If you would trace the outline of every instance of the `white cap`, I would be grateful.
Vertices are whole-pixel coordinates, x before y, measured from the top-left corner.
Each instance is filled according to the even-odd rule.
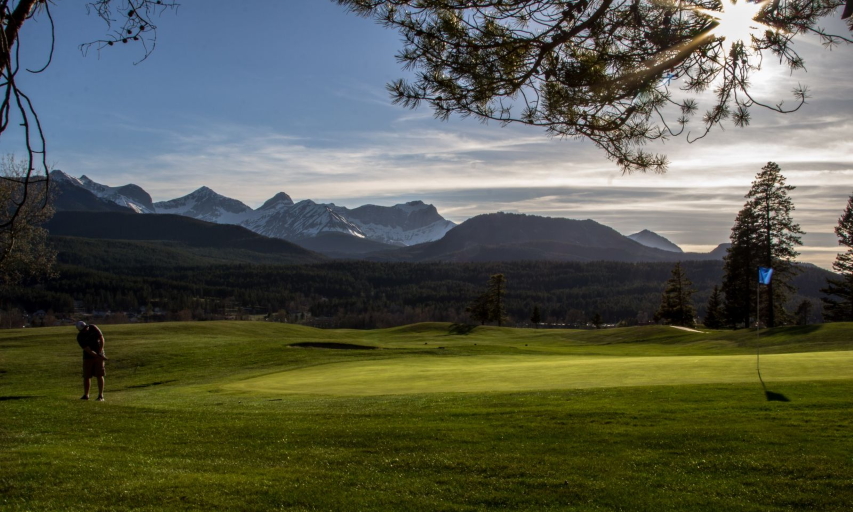
[[[78,331],[82,331],[87,325],[86,322],[85,322],[81,320],[76,323],[76,327]]]

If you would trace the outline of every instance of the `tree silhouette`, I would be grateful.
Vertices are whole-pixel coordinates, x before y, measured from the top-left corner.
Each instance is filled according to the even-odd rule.
[[[478,321],[483,325],[487,322],[496,322],[500,327],[507,318],[504,301],[506,279],[503,274],[495,274],[490,277],[486,292],[476,298],[466,309],[472,320]]]
[[[534,305],[530,320],[535,326],[537,328],[539,327],[538,326],[541,321],[541,316],[540,311],[538,305]]]
[[[800,235],[804,233],[792,219],[793,203],[788,193],[796,187],[786,185],[778,164],[769,161],[756,176],[746,197],[747,201],[736,219],[731,236],[732,245],[728,252],[724,262],[723,290],[726,296],[726,316],[730,325],[735,326],[741,323],[745,326],[750,325],[752,306],[756,301],[756,293],[760,293],[758,285],[758,266],[774,268],[773,279],[766,288],[766,299],[760,302],[766,310],[764,316],[768,327],[777,326],[779,319],[786,316],[783,306],[793,289],[788,282],[796,272],[793,261],[798,254],[794,247],[801,245]]]
[[[490,277],[489,288],[487,293],[489,301],[489,320],[497,323],[500,328],[507,318],[503,299],[505,294],[505,288],[506,280],[504,274],[495,274]]]
[[[723,303],[720,297],[720,292],[719,287],[715,285],[714,287],[706,308],[706,314],[703,323],[705,327],[712,329],[718,329],[724,326],[725,314],[722,305]]]
[[[18,161],[11,155],[7,155],[0,162],[0,204],[11,205],[6,208],[0,208],[0,225],[5,226],[0,232],[0,287],[17,283],[23,278],[50,274],[54,263],[55,254],[47,244],[47,232],[39,226],[49,219],[53,213],[50,207],[45,207],[47,192],[46,183],[42,182],[39,186],[28,186],[26,179],[26,162]]]
[[[667,324],[694,328],[695,308],[692,301],[692,295],[695,291],[692,287],[692,283],[686,276],[679,261],[672,269],[670,278],[666,283],[659,308],[655,315],[655,321],[661,321]]]
[[[787,280],[797,271],[792,263],[798,254],[794,247],[802,245],[799,235],[804,234],[798,224],[794,223],[791,214],[794,209],[793,202],[787,193],[796,187],[786,185],[779,166],[773,162],[769,162],[756,177],[747,196],[749,205],[757,215],[758,225],[754,227],[758,233],[758,262],[760,266],[774,268],[773,278],[767,286],[767,327],[776,327],[778,314],[785,315],[782,307],[788,296],[793,290]],[[754,277],[757,281],[757,268]]]
[[[417,70],[413,81],[399,80],[387,85],[395,102],[413,109],[425,101],[439,119],[447,119],[451,114],[541,127],[554,136],[587,138],[597,145],[625,171],[665,171],[667,164],[666,156],[643,151],[642,144],[684,134],[692,142],[728,119],[738,126],[749,125],[751,107],[760,106],[780,112],[796,111],[807,99],[806,87],[794,88],[795,106],[785,111],[781,103],[763,104],[750,95],[750,75],[760,70],[766,52],[795,70],[805,65],[791,45],[792,38],[800,33],[818,34],[827,46],[853,42],[849,37],[829,34],[816,25],[820,18],[834,13],[844,0],[775,0],[755,5],[761,11],[749,25],[760,27],[742,40],[722,35],[733,20],[727,19],[728,1],[693,0],[669,1],[643,0],[364,0],[336,0],[357,14],[372,18],[403,35],[403,46],[397,57],[405,68]],[[696,96],[714,85],[715,103],[705,111],[698,134],[687,132],[686,125],[699,110]]]
[[[476,298],[466,309],[473,321],[479,322],[483,325],[490,320],[489,298],[487,293],[484,293]]]
[[[593,325],[596,329],[600,329],[603,324],[603,319],[600,313],[596,312],[591,318],[590,320]]]
[[[812,303],[807,299],[803,299],[798,306],[796,310],[794,315],[796,320],[796,325],[804,326],[809,324],[811,314],[813,307]]]
[[[828,279],[827,287],[820,290],[828,296],[821,299],[824,305],[824,315],[826,319],[833,321],[853,321],[853,195],[851,195],[835,229],[839,245],[846,246],[848,250],[838,254],[832,266],[835,271],[841,276],[837,279]]]
[[[41,122],[31,99],[18,85],[17,76],[22,72],[37,74],[42,72],[52,63],[55,21],[51,13],[51,0],[0,0],[0,95],[0,139],[9,140],[6,131],[10,127],[20,132],[15,135],[24,142],[14,150],[23,153],[22,174],[13,176],[0,175],[0,180],[19,191],[13,195],[14,199],[0,204],[5,210],[0,225],[0,239],[5,243],[15,238],[20,229],[17,225],[28,222],[21,218],[31,214],[25,213],[34,205],[32,197],[41,197],[43,207],[47,207],[48,195],[29,191],[30,187],[46,190],[49,186],[49,170],[47,160],[47,143]],[[85,53],[91,50],[100,51],[117,44],[140,44],[143,50],[141,62],[153,51],[156,44],[157,26],[151,21],[165,10],[176,9],[178,4],[170,0],[93,0],[82,5],[106,22],[108,33],[103,38],[82,44],[79,48]],[[45,21],[51,29],[50,50],[44,62],[30,68],[20,61],[22,40],[21,32],[30,22]],[[16,251],[17,247],[13,244],[0,247],[0,261]]]

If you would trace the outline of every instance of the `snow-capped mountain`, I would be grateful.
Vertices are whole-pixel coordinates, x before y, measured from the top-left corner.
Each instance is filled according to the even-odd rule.
[[[111,187],[96,183],[83,174],[79,180],[82,185],[97,196],[115,203],[132,209],[138,213],[154,213],[154,209],[151,196],[144,190],[140,187],[134,184],[130,184],[119,187]]]
[[[398,246],[414,245],[439,239],[456,225],[441,216],[434,206],[417,201],[387,207],[383,206],[367,205],[352,209],[331,204],[320,204],[310,200],[295,202],[286,193],[280,192],[255,210],[241,202],[219,194],[204,186],[185,196],[176,199],[154,203],[146,192],[136,185],[112,187],[96,183],[87,177],[76,178],[59,171],[54,171],[65,186],[79,187],[94,194],[102,200],[131,209],[139,213],[177,214],[215,223],[240,225],[265,236],[294,240],[312,238],[323,234],[336,233]]]
[[[130,184],[119,187],[111,187],[96,183],[83,174],[79,179],[60,170],[53,170],[49,175],[55,186],[67,190],[73,190],[77,187],[91,193],[103,201],[127,208],[139,213],[154,213],[154,209],[150,195],[137,185]]]
[[[225,224],[240,224],[252,217],[254,210],[240,201],[223,196],[204,186],[202,187],[185,196],[171,200],[154,203],[155,212],[161,214],[174,214],[186,216],[210,222]]]
[[[428,205],[420,201],[414,201],[403,204],[399,204],[389,207],[366,205],[350,210],[343,207],[334,208],[358,226],[368,239],[394,245],[414,245],[440,239],[451,229],[455,227],[455,223],[442,218],[433,205]]]
[[[240,224],[255,232],[266,236],[289,239],[307,238],[314,237],[322,233],[343,233],[365,239],[365,234],[353,223],[327,205],[318,204],[310,200],[304,200],[294,204],[286,194],[279,193],[255,211],[253,216]]]

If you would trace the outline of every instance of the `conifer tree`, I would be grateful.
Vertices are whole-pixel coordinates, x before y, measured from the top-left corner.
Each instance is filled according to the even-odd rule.
[[[661,300],[661,304],[655,315],[655,320],[674,325],[694,328],[695,308],[692,301],[692,295],[695,291],[692,287],[692,283],[687,278],[679,262],[673,267],[671,277],[667,282]]]
[[[725,297],[724,308],[726,324],[733,328],[742,325],[749,328],[751,316],[755,302],[758,248],[757,232],[755,228],[758,222],[754,212],[747,203],[737,216],[730,237],[731,245],[724,260],[724,277],[722,287]]]
[[[811,301],[807,299],[803,299],[798,306],[795,312],[796,325],[804,326],[809,324],[812,310],[813,308]]]
[[[504,274],[496,274],[491,276],[489,284],[489,288],[487,293],[489,304],[489,320],[497,322],[499,328],[507,318],[503,298],[505,294],[505,286],[506,280]]]
[[[541,321],[541,316],[540,311],[538,305],[534,305],[534,307],[531,316],[530,320],[538,329],[538,326]]]
[[[853,195],[850,195],[846,208],[842,214],[835,229],[839,245],[846,246],[847,250],[837,256],[832,268],[841,276],[836,279],[828,279],[827,287],[820,291],[828,296],[821,299],[824,305],[824,315],[827,320],[834,321],[853,321]]]
[[[799,225],[793,222],[792,213],[794,209],[793,202],[787,193],[796,188],[786,184],[780,168],[775,162],[768,162],[756,176],[747,195],[747,202],[737,216],[731,237],[732,245],[725,259],[723,290],[726,296],[726,315],[730,324],[735,325],[742,323],[746,326],[750,325],[750,311],[760,290],[757,283],[758,267],[774,268],[773,278],[762,295],[761,305],[764,311],[759,313],[769,327],[774,327],[787,316],[782,307],[793,290],[788,281],[796,272],[793,262],[798,254],[794,247],[802,245],[800,235],[804,234]]]
[[[479,321],[483,326],[490,318],[489,299],[488,294],[484,293],[476,298],[466,309],[473,321]]]
[[[480,321],[482,326],[487,322],[496,322],[500,327],[507,318],[504,301],[506,279],[503,274],[491,275],[486,292],[481,295],[470,304],[466,309],[473,321]]]
[[[599,312],[595,312],[591,319],[591,322],[596,329],[600,329],[603,324],[603,319]]]
[[[793,202],[787,193],[796,188],[786,184],[780,168],[775,162],[769,162],[756,177],[747,196],[750,205],[755,212],[759,223],[757,227],[759,247],[758,265],[774,269],[773,278],[767,286],[766,301],[766,323],[769,328],[778,325],[777,318],[786,316],[783,306],[793,289],[787,281],[797,272],[792,263],[799,253],[795,250],[795,246],[803,245],[799,236],[804,234],[799,225],[793,222],[791,213],[794,209]],[[754,275],[757,281],[757,269]]]
[[[724,324],[725,315],[723,310],[719,287],[715,285],[707,305],[707,311],[703,323],[705,327],[712,329],[720,329]]]

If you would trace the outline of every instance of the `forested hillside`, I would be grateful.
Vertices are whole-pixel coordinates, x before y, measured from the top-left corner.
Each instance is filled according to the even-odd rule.
[[[413,263],[387,263],[356,261],[338,261],[308,265],[282,265],[214,264],[176,248],[174,254],[162,254],[153,260],[142,257],[135,242],[111,243],[108,251],[60,252],[59,277],[41,285],[23,287],[12,292],[12,302],[27,311],[52,309],[55,313],[69,312],[76,305],[87,311],[145,311],[149,319],[212,319],[238,317],[249,314],[271,314],[271,318],[304,321],[318,325],[363,328],[397,325],[419,321],[469,321],[465,309],[483,290],[492,274],[501,273],[507,277],[506,309],[512,324],[526,324],[534,306],[538,304],[544,324],[585,325],[591,316],[598,312],[606,323],[649,321],[658,307],[663,284],[670,275],[672,263],[576,262]],[[698,292],[693,296],[701,317],[712,287],[720,282],[722,273],[719,261],[684,262],[683,266]],[[816,299],[828,272],[808,265],[794,282],[804,296]]]

